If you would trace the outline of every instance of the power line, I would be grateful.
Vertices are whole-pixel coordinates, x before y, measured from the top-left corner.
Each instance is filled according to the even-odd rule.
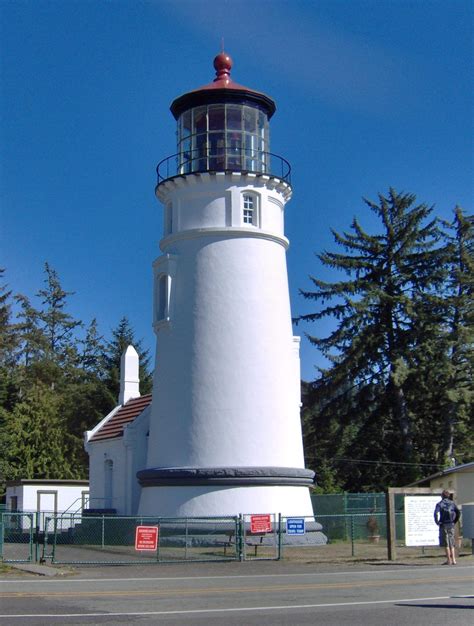
[[[373,461],[358,459],[338,458],[334,458],[333,461],[340,462],[367,464],[387,465],[406,466],[429,467],[444,468],[444,465],[439,464],[419,463],[402,462],[380,461]]]

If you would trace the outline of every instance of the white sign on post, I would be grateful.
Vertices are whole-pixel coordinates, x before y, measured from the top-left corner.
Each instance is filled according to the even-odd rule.
[[[440,496],[405,496],[404,500],[405,514],[405,546],[435,546],[439,545],[439,529],[434,520],[434,512],[436,504],[440,501]]]

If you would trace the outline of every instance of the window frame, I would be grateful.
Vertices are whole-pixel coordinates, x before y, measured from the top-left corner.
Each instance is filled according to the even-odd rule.
[[[172,202],[168,202],[165,206],[164,215],[164,226],[163,224],[164,236],[172,235],[173,229],[173,206]]]
[[[166,254],[157,258],[153,264],[153,326],[155,333],[164,326],[168,325],[171,321],[173,310],[173,301],[174,279],[176,272],[177,257],[174,255]]]
[[[155,322],[159,324],[160,323],[169,320],[169,298],[171,277],[165,272],[160,272],[156,278],[156,291],[155,295],[156,301],[156,317]]]
[[[260,225],[260,207],[259,196],[255,192],[246,190],[242,192],[241,218],[243,226],[248,227],[253,227],[258,228]]]

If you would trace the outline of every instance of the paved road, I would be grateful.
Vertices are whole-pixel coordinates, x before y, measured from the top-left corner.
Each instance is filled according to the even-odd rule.
[[[109,568],[82,570],[74,576],[48,579],[41,577],[7,577],[0,581],[0,624],[11,626],[22,624],[34,625],[111,624],[188,624],[193,626],[234,625],[303,625],[307,624],[385,626],[405,624],[429,625],[442,623],[471,626],[474,622],[474,566],[470,564],[453,567],[384,565],[370,566],[339,565],[333,566],[257,562],[253,563],[203,564],[186,564],[167,567]]]

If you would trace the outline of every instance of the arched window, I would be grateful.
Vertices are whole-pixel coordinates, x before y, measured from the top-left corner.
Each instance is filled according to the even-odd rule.
[[[113,460],[107,459],[104,464],[104,508],[113,508]]]
[[[154,275],[153,284],[153,325],[155,332],[168,326],[173,313],[173,297],[174,281],[176,274],[176,259],[174,255],[166,254],[156,259],[153,265],[153,271]]]
[[[157,296],[158,300],[157,305],[157,321],[165,320],[168,316],[168,292],[169,276],[166,274],[161,274],[158,279],[158,283]]]
[[[168,202],[165,207],[164,214],[164,235],[166,236],[172,234],[173,228],[173,206],[171,202]]]

